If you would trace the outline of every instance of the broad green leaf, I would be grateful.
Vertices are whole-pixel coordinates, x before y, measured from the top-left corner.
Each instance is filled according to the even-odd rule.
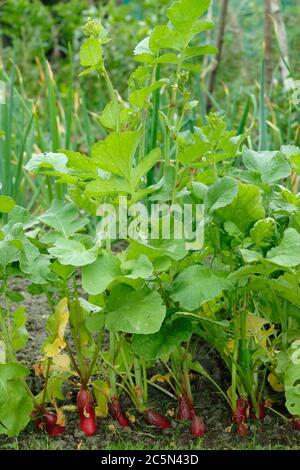
[[[136,118],[136,113],[132,109],[121,104],[117,103],[109,102],[105,107],[99,119],[102,126],[106,129],[110,131],[116,131],[120,124],[121,129],[128,127],[130,123],[134,122]]]
[[[279,278],[270,280],[271,288],[275,290],[278,295],[297,307],[300,308],[300,273],[294,274],[289,273],[285,273],[281,276]]]
[[[0,195],[0,213],[8,213],[12,211],[16,204],[15,200],[12,198],[8,196],[2,195]]]
[[[69,172],[67,165],[68,160],[67,156],[61,153],[53,153],[49,152],[51,153],[46,153],[34,155],[31,159],[27,164],[25,168],[26,170],[34,173],[38,173],[45,169],[50,169],[56,172],[64,174],[68,174]]]
[[[153,30],[150,37],[149,44],[151,50],[156,53],[161,49],[174,49],[180,52],[185,49],[185,41],[183,36],[175,30],[170,28],[165,25],[157,25]]]
[[[164,174],[159,186],[159,189],[152,194],[149,198],[150,201],[160,202],[164,202],[171,201],[173,193],[173,190],[175,182],[175,177],[176,171],[175,167],[169,165],[164,167]]]
[[[224,290],[231,288],[231,283],[223,277],[208,267],[207,267],[197,265],[191,266],[178,275],[174,282],[173,291],[171,297],[175,302],[179,302],[180,306],[185,309],[191,311],[195,310],[204,304],[220,296]]]
[[[188,340],[192,333],[192,322],[187,319],[178,319],[172,322],[165,322],[159,332],[151,335],[134,335],[132,342],[136,354],[145,359],[150,360],[155,360],[162,357],[166,357],[170,354],[183,342]]]
[[[50,267],[50,256],[48,255],[40,254],[36,257],[26,257],[26,252],[21,254],[20,263],[20,267],[22,271],[27,274],[27,279],[36,284],[41,284],[39,285],[45,284],[49,281]]]
[[[214,46],[210,45],[206,45],[204,46],[190,47],[186,49],[183,55],[183,59],[186,60],[192,59],[192,58],[201,56],[206,55],[216,54],[218,53],[218,49]]]
[[[261,247],[266,247],[270,245],[274,240],[276,233],[276,221],[272,218],[268,218],[257,221],[253,227],[250,232],[251,240],[256,246]]]
[[[136,60],[140,62],[143,62],[150,63],[154,60],[155,56],[152,50],[150,49],[149,44],[150,38],[146,37],[138,44],[134,50],[134,55]]]
[[[224,177],[211,186],[208,190],[206,195],[205,206],[208,211],[212,212],[218,209],[223,208],[227,206],[233,202],[237,195],[238,191],[238,185],[236,181],[232,178],[228,177]]]
[[[173,3],[173,5],[169,8],[167,12],[168,16],[176,30],[183,33],[188,33],[190,29],[197,20],[208,10],[211,0],[203,0],[199,1],[191,0],[180,0]]]
[[[91,264],[97,259],[98,252],[98,248],[99,247],[95,246],[90,249],[86,249],[82,243],[73,240],[63,239],[61,238],[56,241],[53,247],[48,249],[49,253],[53,256],[57,258],[62,265],[69,265],[79,267]]]
[[[119,259],[115,256],[109,253],[104,252],[103,254],[99,256],[95,262],[89,265],[82,268],[82,282],[83,288],[88,294],[93,295],[97,295],[105,291],[114,279],[122,274],[120,268],[120,263]]]
[[[25,367],[17,363],[9,363],[7,364],[0,364],[0,434],[5,434],[9,437],[17,436],[26,426],[30,420],[30,414],[33,408],[33,403],[32,399],[28,394],[25,384],[22,380],[29,375],[30,371]]]
[[[130,245],[128,249],[127,259],[129,260],[136,259],[140,255],[144,255],[148,257],[150,261],[154,261],[157,258],[164,256],[178,261],[186,256],[187,253],[185,247],[185,240],[170,240],[160,241],[150,240],[148,243],[136,240],[131,240]]]
[[[91,67],[97,67],[102,61],[102,48],[99,39],[93,38],[88,38],[83,44],[80,49],[80,62],[82,66]]]
[[[240,248],[239,250],[245,262],[250,264],[254,262],[256,262],[262,259],[263,257],[264,256],[260,253],[252,250]]]
[[[0,241],[0,266],[4,267],[4,268],[8,266],[11,263],[20,259],[20,251],[18,247],[11,241]]]
[[[161,151],[159,148],[155,148],[147,155],[144,158],[133,171],[133,183],[135,187],[137,187],[142,177],[149,172],[149,171],[157,162],[161,157]]]
[[[67,204],[63,201],[54,199],[49,209],[43,214],[39,217],[39,221],[52,228],[63,235],[64,237],[69,238],[73,236],[77,232],[81,230],[89,223],[88,219],[80,216],[78,210],[75,206],[71,204]]]
[[[289,412],[295,417],[300,417],[300,341],[296,340],[291,346],[288,351],[289,356],[289,360],[285,367],[284,374],[284,383],[286,399],[286,406]]]
[[[131,279],[147,279],[152,275],[153,271],[153,265],[145,255],[140,255],[137,259],[126,261],[121,264],[121,270],[124,277]]]
[[[288,228],[284,233],[283,239],[280,244],[276,247],[271,249],[267,254],[267,259],[273,263],[280,266],[287,267],[297,267],[300,263],[300,235],[294,228]]]
[[[160,80],[160,81],[153,82],[152,84],[144,88],[133,91],[129,96],[129,101],[132,106],[138,108],[143,108],[151,105],[150,99],[153,92],[158,89],[167,84],[165,83],[168,83],[164,80]]]
[[[97,176],[97,165],[93,162],[91,158],[85,155],[78,152],[75,152],[71,150],[61,150],[61,154],[62,153],[67,156],[68,161],[67,166],[70,170],[74,170],[76,172],[76,176],[80,176],[82,178],[94,177],[95,179]]]
[[[160,328],[166,313],[166,308],[163,304],[163,300],[157,292],[149,290],[145,288],[139,291],[136,291],[129,287],[124,285],[120,285],[115,287],[112,291],[108,301],[108,312],[106,324],[111,331],[119,331],[128,333],[145,334],[149,334],[156,333]]]
[[[116,176],[106,179],[98,178],[98,179],[87,184],[85,189],[84,194],[87,197],[101,198],[102,196],[110,194],[117,193],[132,194],[132,188],[128,181],[123,178]]]
[[[259,189],[253,185],[248,185],[241,183],[238,188],[238,194],[232,203],[223,208],[218,211],[218,215],[226,221],[230,221],[236,224],[236,225],[241,231],[245,231],[251,225],[258,220],[264,218],[265,212],[262,201],[262,197]]]
[[[266,184],[270,184],[274,183],[279,180],[288,177],[291,173],[291,168],[287,160],[283,155],[278,152],[269,152],[271,151],[258,152],[248,149],[244,149],[243,156],[243,162],[247,169],[254,172],[259,174],[261,178],[262,183]]]
[[[92,149],[92,157],[93,159],[101,169],[122,177],[129,181],[131,180],[133,160],[139,142],[140,136],[139,132],[131,131],[126,131],[122,133],[111,133],[106,139],[95,144]]]

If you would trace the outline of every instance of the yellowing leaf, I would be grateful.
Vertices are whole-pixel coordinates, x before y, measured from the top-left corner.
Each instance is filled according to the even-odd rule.
[[[94,394],[96,398],[97,405],[95,408],[96,416],[101,417],[107,417],[108,413],[108,402],[110,398],[111,392],[109,386],[105,381],[98,380],[93,382],[94,392]]]
[[[57,408],[55,405],[56,415],[57,413],[57,419],[56,424],[60,426],[65,427],[65,416],[61,408]]]
[[[229,339],[226,343],[224,350],[224,351],[227,356],[231,354],[229,353],[233,353],[234,349],[234,341],[233,339]]]
[[[70,371],[71,367],[70,363],[70,359],[68,355],[64,353],[63,354],[57,355],[57,356],[53,358],[52,366],[51,367],[51,371],[56,371],[61,372]]]
[[[273,324],[268,330],[264,329],[264,326],[271,324],[265,319],[252,314],[247,314],[246,324],[247,334],[254,337],[261,346],[265,349],[267,349],[267,341],[269,337],[273,334],[274,330]]]
[[[270,373],[268,377],[268,381],[271,386],[272,387],[274,391],[279,392],[283,392],[284,390],[284,386],[276,375],[272,373]]]
[[[54,357],[58,355],[66,346],[64,339],[65,332],[69,319],[69,315],[68,302],[66,297],[59,302],[57,306],[54,314],[51,318],[51,330],[53,326],[53,335],[49,342],[46,343],[44,347],[44,352],[47,357]]]
[[[160,383],[170,383],[171,375],[170,373],[163,375],[157,374],[155,375],[150,378],[150,382],[153,383],[157,382]]]

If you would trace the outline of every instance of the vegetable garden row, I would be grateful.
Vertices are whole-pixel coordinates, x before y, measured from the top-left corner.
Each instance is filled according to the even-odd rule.
[[[211,383],[232,412],[231,431],[247,437],[250,421],[263,421],[267,410],[279,414],[300,431],[300,199],[297,186],[300,167],[300,148],[288,144],[275,151],[257,151],[247,146],[248,135],[227,131],[224,117],[211,113],[202,127],[190,124],[198,104],[189,91],[188,80],[191,61],[200,56],[218,53],[213,45],[198,46],[196,40],[214,25],[204,17],[210,1],[178,0],[168,10],[166,24],[159,25],[135,48],[135,58],[139,65],[129,78],[128,101],[122,98],[112,82],[103,57],[103,49],[109,48],[109,39],[101,23],[90,19],[84,27],[86,39],[80,48],[81,76],[91,73],[106,84],[110,98],[101,115],[99,124],[107,130],[107,137],[91,146],[89,156],[67,149],[32,156],[26,167],[29,174],[43,175],[45,188],[55,179],[59,196],[43,214],[34,216],[28,209],[17,206],[11,197],[0,195],[0,207],[3,222],[0,235],[0,432],[10,437],[18,435],[32,420],[39,432],[45,431],[51,436],[62,436],[67,426],[64,410],[77,408],[80,427],[87,436],[93,435],[100,420],[110,415],[122,427],[131,426],[134,419],[141,417],[147,424],[163,429],[171,427],[171,418],[151,408],[151,393],[154,388],[176,402],[177,414],[172,419],[186,422],[193,436],[203,437],[207,426],[198,411],[201,407],[201,396],[193,397],[192,377],[199,376]],[[125,197],[129,208],[140,202],[150,209],[152,204],[200,205],[204,212],[204,244],[196,250],[188,248],[184,237],[163,238],[161,229],[155,240],[126,236],[119,239],[98,237],[99,205],[110,203],[119,211],[119,197]],[[28,336],[22,296],[12,288],[14,277],[27,281],[29,295],[46,295],[51,313],[45,325],[46,337],[43,344],[39,364],[18,362],[19,352],[26,347]],[[224,390],[203,366],[196,352],[198,343],[204,341],[214,348],[231,379],[231,386]],[[43,379],[42,390],[35,396],[27,384],[33,367]],[[76,391],[77,401],[72,404],[65,395],[66,385]],[[125,394],[131,400],[130,414],[121,405]],[[159,362],[162,373],[153,375],[148,372]],[[176,224],[171,213],[171,230]]]

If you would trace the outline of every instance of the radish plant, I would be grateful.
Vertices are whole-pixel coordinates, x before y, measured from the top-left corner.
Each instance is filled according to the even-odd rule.
[[[110,415],[124,428],[130,423],[121,406],[121,394],[126,392],[134,407],[146,423],[162,429],[171,427],[170,419],[151,408],[150,390],[154,387],[172,398],[178,407],[176,419],[189,422],[193,436],[203,437],[206,426],[196,411],[202,404],[190,381],[191,373],[210,381],[231,409],[233,425],[241,437],[247,435],[249,419],[264,421],[267,384],[285,391],[286,404],[297,429],[300,416],[297,361],[299,332],[299,272],[300,258],[299,195],[293,192],[292,175],[299,172],[299,148],[285,145],[275,152],[257,152],[246,147],[247,136],[227,130],[224,117],[211,113],[204,122],[191,120],[199,104],[189,92],[189,82],[195,60],[201,56],[218,52],[215,47],[201,42],[202,35],[214,25],[204,17],[210,1],[178,0],[167,10],[168,24],[157,25],[135,49],[134,56],[139,65],[128,79],[128,97],[121,97],[113,84],[106,66],[105,53],[109,39],[101,23],[90,19],[83,29],[86,39],[80,50],[81,80],[89,73],[106,84],[110,99],[98,117],[106,137],[92,145],[87,155],[68,149],[33,156],[26,167],[30,172],[56,178],[56,183],[67,187],[67,201],[55,200],[43,214],[34,218],[8,198],[0,199],[0,209],[9,213],[7,224],[1,229],[0,256],[2,295],[6,301],[11,297],[9,277],[22,276],[30,281],[29,292],[46,294],[51,312],[47,324],[47,337],[42,348],[44,389],[34,398],[24,379],[30,371],[16,362],[16,348],[25,346],[23,314],[19,313],[13,321],[9,308],[1,311],[1,340],[5,347],[5,356],[0,367],[0,377],[8,391],[16,389],[21,396],[27,396],[19,425],[8,429],[0,396],[0,431],[14,436],[26,425],[33,410],[33,420],[50,435],[59,435],[66,428],[57,402],[65,399],[62,388],[66,381],[77,391],[76,405],[82,430],[88,437],[97,431],[97,417]],[[225,391],[202,366],[197,354],[197,343],[201,337],[216,350],[231,375],[231,383]],[[179,212],[196,205],[202,208],[201,218],[192,210],[190,217],[194,230],[192,235],[183,231],[179,237],[174,205]],[[149,370],[159,360],[165,369],[164,385],[151,376]],[[165,212],[151,212],[154,203],[164,203]],[[119,221],[114,230],[102,230],[109,221]],[[167,239],[164,232],[167,219],[171,236]],[[121,222],[129,223],[125,231]],[[109,347],[102,339],[109,338]]]

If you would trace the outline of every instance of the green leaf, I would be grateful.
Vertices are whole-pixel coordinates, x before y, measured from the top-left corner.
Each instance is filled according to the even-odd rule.
[[[17,436],[26,426],[30,420],[30,414],[33,408],[33,402],[29,395],[22,379],[29,375],[30,371],[25,367],[16,363],[9,363],[7,364],[0,364],[0,434],[5,434],[9,437]]]
[[[140,133],[133,131],[126,131],[122,133],[111,133],[106,139],[95,144],[92,149],[92,157],[99,167],[100,168],[113,174],[124,178],[128,181],[130,181],[132,172],[133,160],[140,138]]]
[[[223,277],[210,268],[198,265],[196,266],[191,266],[178,275],[174,282],[173,291],[171,297],[175,302],[179,302],[181,307],[187,310],[192,311],[198,308],[202,305],[220,296],[224,290],[231,288],[231,283]]]
[[[97,246],[95,246],[90,249],[86,249],[82,243],[76,241],[65,239],[58,239],[55,243],[53,247],[48,249],[49,253],[53,256],[57,258],[62,265],[69,265],[79,267],[91,264],[97,259],[98,251],[99,250]]]
[[[73,236],[77,232],[81,230],[88,224],[89,220],[80,216],[77,208],[72,204],[67,204],[63,201],[54,199],[50,207],[43,215],[39,217],[39,221],[52,228],[63,235],[64,237],[69,238]]]
[[[240,248],[239,250],[245,262],[250,264],[254,262],[256,262],[262,259],[263,257],[264,256],[260,253],[252,250]]]
[[[218,215],[224,220],[233,222],[243,232],[254,222],[265,217],[265,211],[262,202],[262,197],[259,188],[253,185],[248,185],[240,183],[238,189],[238,194],[232,203],[223,208],[218,211]]]
[[[56,172],[64,174],[68,174],[69,172],[67,166],[67,160],[68,162],[67,156],[61,153],[53,153],[49,152],[51,153],[46,153],[34,155],[29,161],[25,167],[26,170],[34,173],[38,173],[44,169],[50,169]]]
[[[85,155],[78,152],[75,152],[71,150],[61,150],[61,153],[67,156],[68,161],[67,162],[67,167],[72,170],[76,171],[76,176],[80,176],[82,178],[97,177],[97,165],[93,162],[91,158]]]
[[[276,279],[271,279],[270,281],[272,289],[274,289],[278,295],[297,307],[300,308],[300,273],[295,274],[287,273],[283,273],[285,274]]]
[[[97,67],[102,61],[103,60],[102,55],[102,48],[99,39],[93,38],[88,38],[83,44],[80,49],[80,62],[82,66],[91,67]]]
[[[4,267],[4,268],[8,266],[11,263],[20,259],[20,251],[13,241],[0,241],[0,266]]]
[[[12,211],[16,204],[15,200],[12,198],[8,196],[0,195],[0,213],[8,213]]]
[[[284,369],[284,383],[286,399],[286,406],[289,412],[295,417],[300,417],[300,341],[296,340],[291,346],[288,351],[289,360]]]
[[[120,331],[128,333],[145,334],[149,334],[156,333],[160,328],[166,313],[166,308],[163,304],[163,300],[157,292],[149,290],[145,288],[139,291],[134,290],[128,286],[120,285],[113,289],[109,298],[108,303],[107,327],[112,331]]]
[[[188,33],[193,24],[201,16],[208,10],[210,4],[210,0],[203,0],[199,1],[191,0],[179,0],[174,3],[167,11],[168,16],[176,30],[177,30],[183,33]]]
[[[266,258],[271,262],[277,265],[284,267],[297,267],[300,263],[300,235],[294,228],[288,228],[284,233],[283,239],[280,244],[276,247],[271,249],[267,254]]]
[[[89,265],[82,268],[82,282],[83,288],[88,294],[93,295],[97,295],[105,291],[111,283],[115,278],[121,275],[120,264],[119,259],[115,256],[109,253],[104,252],[103,254],[99,256],[95,262]]]
[[[132,194],[132,189],[128,181],[120,177],[114,176],[108,179],[103,179],[99,177],[98,179],[87,184],[84,192],[84,196],[89,197],[100,198],[105,195],[116,193]]]
[[[24,348],[28,340],[29,335],[26,329],[26,325],[27,319],[25,312],[25,308],[24,307],[20,307],[14,312],[13,323],[12,336],[12,340],[13,346],[16,351],[21,349]]]
[[[164,256],[178,261],[182,259],[186,256],[187,252],[185,248],[185,240],[158,240],[156,241],[151,239],[148,243],[136,240],[130,240],[130,244],[127,255],[127,260],[134,260],[140,255],[144,255],[148,257],[150,261],[152,261],[159,257]]]
[[[205,205],[207,210],[211,212],[225,207],[232,203],[236,197],[238,192],[238,185],[236,181],[232,178],[228,177],[224,177],[211,186],[208,190],[206,196]]]
[[[184,37],[175,30],[171,30],[168,26],[164,25],[157,25],[153,30],[150,37],[149,44],[152,51],[157,53],[161,49],[174,49],[180,52],[185,48],[185,42]]]
[[[248,149],[244,149],[243,156],[243,162],[247,169],[251,171],[260,175],[262,183],[266,184],[270,184],[274,183],[279,180],[290,176],[291,172],[291,168],[287,160],[283,155],[278,152],[271,152],[267,151],[261,152],[256,152],[252,150]]]
[[[131,279],[147,279],[152,275],[153,271],[153,265],[145,255],[142,255],[137,258],[138,259],[125,261],[121,265],[121,269],[124,277]]]
[[[166,80],[160,80],[162,81],[158,81],[154,82],[150,85],[141,89],[134,91],[129,95],[129,101],[132,106],[140,109],[145,107],[150,106],[151,102],[150,103],[150,98],[153,92],[158,89],[167,84]]]
[[[261,247],[266,247],[270,245],[274,240],[276,233],[276,221],[272,218],[268,218],[257,221],[253,227],[250,232],[251,240],[256,246]]]
[[[188,340],[192,333],[192,322],[187,319],[178,319],[171,322],[166,322],[162,327],[159,332],[151,335],[134,335],[132,341],[133,347],[137,355],[147,360],[155,360],[160,358],[169,356],[181,343]]]
[[[140,182],[140,181],[144,175],[148,173],[150,169],[154,166],[161,157],[161,151],[159,148],[155,148],[146,156],[143,159],[133,171],[133,183],[136,188]]]
[[[190,47],[186,49],[183,55],[183,59],[186,60],[192,59],[192,58],[201,56],[205,55],[218,54],[218,48],[214,46],[210,45],[206,45],[204,46]]]

